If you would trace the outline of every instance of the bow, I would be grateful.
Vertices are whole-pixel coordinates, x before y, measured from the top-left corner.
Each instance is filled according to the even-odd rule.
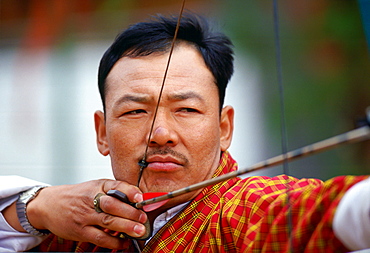
[[[251,167],[250,169],[244,169],[213,179],[180,189],[169,193],[162,196],[152,198],[152,199],[143,201],[143,202],[136,204],[136,208],[143,208],[145,211],[146,205],[150,206],[152,204],[162,202],[170,198],[176,197],[194,190],[197,190],[206,186],[217,183],[222,181],[245,173],[251,170],[263,168],[296,158],[297,157],[301,157],[306,154],[312,154],[319,150],[323,150],[329,147],[334,147],[340,143],[363,140],[370,137],[370,131],[368,126],[364,126],[364,127],[342,135],[318,143],[313,145],[310,145],[301,149],[290,152],[289,153],[285,150],[283,150],[283,155],[278,156],[256,165]],[[279,76],[279,82],[281,82],[281,76],[282,72],[278,70]],[[279,54],[276,55],[278,60],[280,58]],[[277,46],[277,52],[279,52],[279,46]],[[275,13],[277,13],[277,9],[275,6]],[[288,203],[289,201],[289,190],[288,192]],[[286,175],[288,173],[285,171]],[[279,65],[280,63],[276,64]]]
[[[342,143],[353,142],[354,140],[359,141],[365,140],[369,138],[369,131],[367,126],[355,131],[344,134],[331,138],[329,140],[320,142],[316,144],[306,146],[306,147],[287,153],[287,148],[283,148],[283,154],[254,165],[245,169],[241,169],[239,172],[219,178],[205,182],[201,183],[171,192],[162,196],[149,199],[135,205],[138,208],[143,208],[145,205],[152,204],[186,193],[190,191],[199,189],[204,187],[210,184],[216,183],[226,179],[245,174],[245,173],[263,168],[277,165],[283,163],[285,159],[290,161],[298,157],[302,157],[307,155],[316,153],[318,151],[326,150],[326,149],[335,147]],[[275,29],[278,28],[277,5],[277,1],[274,1],[274,6],[275,20],[274,18]],[[278,73],[279,83],[282,83],[282,72],[281,69]],[[276,33],[275,41],[279,41],[278,37],[279,33]],[[277,52],[280,52],[279,46],[277,46]],[[277,54],[278,61],[281,55]],[[286,140],[286,137],[283,137],[283,140]],[[285,130],[282,130],[284,135]],[[279,63],[276,64],[279,66]],[[281,110],[284,112],[284,109]],[[284,173],[288,174],[287,172]]]
[[[368,125],[362,128],[353,132],[335,137],[323,142],[319,142],[318,144],[310,145],[302,149],[301,149],[287,153],[286,148],[283,148],[283,155],[270,159],[260,165],[252,166],[252,169],[242,170],[235,174],[231,174],[224,177],[217,178],[216,181],[209,181],[206,183],[202,183],[187,187],[181,190],[169,193],[164,196],[159,197],[136,204],[136,207],[139,208],[146,206],[144,205],[152,204],[186,193],[193,190],[199,189],[206,186],[206,185],[211,184],[239,175],[243,174],[248,171],[253,170],[257,168],[262,168],[279,163],[283,161],[287,161],[296,157],[304,156],[302,155],[306,154],[313,153],[317,150],[321,150],[325,149],[330,146],[334,146],[340,143],[349,142],[356,140],[361,140],[369,138],[370,134]],[[140,161],[141,170],[140,175],[144,169],[145,169],[146,163],[145,159],[146,155],[145,154],[141,163]],[[279,70],[279,83],[281,83],[281,77],[283,71]],[[277,14],[276,1],[275,2],[275,14]],[[165,78],[164,78],[161,90],[163,90],[163,86],[165,82]],[[280,59],[280,54],[278,52],[277,59]],[[158,104],[160,103],[160,99],[158,99]],[[285,133],[285,129],[281,132]],[[277,52],[281,51],[278,48]],[[141,177],[139,175],[139,182]],[[154,119],[152,125],[154,125]],[[278,20],[277,17],[274,19]]]

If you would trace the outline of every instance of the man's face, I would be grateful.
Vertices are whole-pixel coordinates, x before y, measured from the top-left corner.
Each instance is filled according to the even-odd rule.
[[[148,165],[144,170],[139,187],[144,192],[169,192],[211,178],[218,165],[221,151],[225,151],[230,145],[233,128],[233,110],[230,106],[223,108],[221,116],[219,110],[219,100],[217,87],[213,76],[206,66],[202,57],[198,51],[189,45],[182,43],[177,46],[173,53],[161,100],[159,105],[146,159]],[[136,185],[139,173],[139,167],[138,163],[143,157],[154,115],[168,57],[168,53],[164,54],[155,53],[150,55],[135,58],[123,57],[115,64],[107,78],[106,107],[105,120],[102,112],[97,112],[95,117],[99,151],[104,155],[110,155],[113,171],[115,178]],[[173,203],[177,204],[191,199],[196,193],[191,193],[184,197],[178,197]]]

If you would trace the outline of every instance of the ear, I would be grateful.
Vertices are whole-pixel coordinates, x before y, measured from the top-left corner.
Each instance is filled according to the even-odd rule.
[[[221,151],[226,151],[229,147],[231,143],[234,127],[234,108],[230,106],[227,106],[222,109],[221,113],[220,122],[220,143]]]
[[[106,129],[104,113],[101,111],[96,111],[94,115],[95,128],[97,139],[97,146],[99,151],[102,155],[107,156],[109,153],[109,146],[107,140]]]

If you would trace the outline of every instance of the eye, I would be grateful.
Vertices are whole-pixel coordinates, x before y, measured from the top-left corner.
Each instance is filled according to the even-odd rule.
[[[146,113],[146,111],[142,109],[137,109],[139,110],[135,110],[129,111],[124,113],[123,115],[137,115],[142,113]]]
[[[181,112],[200,112],[196,109],[192,108],[182,108],[177,111]]]

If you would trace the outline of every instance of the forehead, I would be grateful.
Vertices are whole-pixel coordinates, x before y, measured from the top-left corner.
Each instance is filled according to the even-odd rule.
[[[146,93],[152,90],[158,91],[158,87],[162,84],[169,55],[169,53],[154,53],[147,56],[133,57],[124,57],[116,62],[106,79],[106,103],[125,92],[131,92]],[[179,44],[174,50],[172,56],[165,83],[165,91],[173,92],[181,90],[186,91],[195,91],[201,93],[217,93],[218,100],[218,92],[214,77],[205,64],[201,54],[193,46],[186,44]]]

